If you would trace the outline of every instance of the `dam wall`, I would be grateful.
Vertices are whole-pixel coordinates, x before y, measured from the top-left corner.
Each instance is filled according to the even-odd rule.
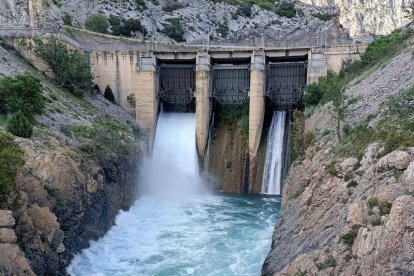
[[[92,45],[83,45],[64,35],[63,42],[70,47],[89,54],[91,67],[95,83],[103,93],[108,84],[114,93],[116,103],[135,114],[136,120],[142,132],[147,139],[148,150],[151,151],[160,104],[162,102],[168,105],[180,105],[180,110],[196,112],[196,124],[195,137],[200,163],[204,162],[209,136],[212,115],[216,106],[235,107],[245,105],[249,106],[248,139],[242,164],[247,167],[236,171],[248,171],[248,177],[241,177],[245,183],[242,191],[254,192],[258,190],[257,178],[257,157],[261,139],[266,107],[275,110],[290,110],[302,107],[302,98],[306,85],[317,81],[319,77],[326,76],[329,71],[338,72],[346,61],[359,59],[361,54],[365,51],[366,45],[354,45],[280,48],[218,47],[196,49],[196,47],[174,46],[170,51],[168,48],[148,50],[140,49],[137,44],[137,50],[126,49],[121,51],[122,45],[117,45],[117,50],[93,49]],[[31,51],[21,47],[22,43],[16,43],[22,37],[17,37],[14,46],[36,66],[46,73],[51,73],[47,65],[35,56]],[[135,105],[131,104],[130,98],[135,99]],[[22,39],[32,40],[31,36]]]

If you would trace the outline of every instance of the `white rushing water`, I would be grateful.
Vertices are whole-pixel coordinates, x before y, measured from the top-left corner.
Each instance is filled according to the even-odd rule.
[[[273,115],[270,129],[268,135],[266,155],[263,177],[262,184],[262,189],[261,193],[269,195],[280,195],[281,193],[282,172],[283,166],[283,154],[284,138],[285,130],[286,114],[285,110],[280,112],[274,112]]]
[[[161,114],[158,122],[153,155],[142,168],[143,177],[139,181],[139,186],[145,185],[147,194],[139,199],[128,212],[120,212],[116,220],[116,225],[102,238],[76,256],[66,271],[72,275],[155,275],[166,276],[185,275],[216,276],[239,275],[259,275],[263,261],[270,248],[272,232],[280,210],[280,204],[277,199],[258,196],[234,196],[212,195],[203,191],[198,169],[195,140],[195,125],[194,114],[167,114]]]

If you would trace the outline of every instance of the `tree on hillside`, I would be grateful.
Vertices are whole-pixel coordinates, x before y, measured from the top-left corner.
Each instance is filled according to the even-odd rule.
[[[107,19],[104,15],[98,14],[93,14],[86,19],[85,23],[85,27],[86,29],[91,31],[106,34],[109,27],[109,23]]]
[[[82,96],[84,92],[91,91],[92,87],[92,76],[89,56],[76,50],[69,49],[63,44],[54,39],[50,39],[45,43],[41,40],[35,40],[36,46],[35,53],[47,61],[55,74],[55,77],[60,86],[67,88],[74,94],[78,96]]]
[[[170,23],[164,25],[164,29],[162,32],[166,35],[172,39],[173,39],[178,42],[185,42],[184,34],[185,34],[184,28],[179,18],[173,18],[166,20]]]
[[[112,90],[109,85],[107,85],[104,92],[104,97],[108,100],[112,102],[115,102],[115,98],[113,93]]]
[[[349,97],[344,94],[344,89],[342,88],[334,92],[331,96],[332,104],[330,108],[330,112],[336,122],[336,133],[339,141],[341,141],[342,137],[341,133],[342,131],[342,122],[344,122],[348,114],[348,107],[352,104],[354,99],[349,98]]]
[[[15,112],[20,111],[26,116],[30,118],[34,115],[41,113],[45,104],[44,99],[42,93],[42,86],[40,80],[30,75],[26,74],[24,75],[18,75],[14,77],[5,77],[0,80],[0,107],[4,112],[6,108],[10,111]]]

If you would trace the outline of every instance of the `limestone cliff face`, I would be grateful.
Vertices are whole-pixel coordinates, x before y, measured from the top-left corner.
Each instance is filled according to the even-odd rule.
[[[339,16],[339,21],[343,26],[345,28],[349,30],[351,37],[357,37],[364,36],[368,34],[381,35],[387,34],[394,30],[407,24],[411,21],[409,14],[411,12],[410,5],[411,1],[400,0],[392,1],[368,0],[369,1],[361,0],[301,0],[301,2],[311,5],[318,6],[325,6],[334,5],[338,7],[340,11]]]
[[[133,202],[135,193],[136,166],[138,158],[136,151],[126,155],[118,155],[99,151],[92,157],[71,147],[65,145],[54,138],[37,140],[19,139],[18,141],[25,153],[25,165],[24,170],[17,184],[18,195],[17,200],[18,207],[14,214],[16,218],[16,225],[15,230],[19,244],[29,261],[32,270],[38,275],[52,275],[65,270],[74,254],[89,246],[90,240],[96,240],[105,234],[113,224],[115,217],[120,209],[127,210]]]
[[[309,147],[303,160],[293,165],[283,189],[282,214],[276,226],[273,236],[272,248],[263,266],[262,275],[308,275],[410,275],[414,274],[413,255],[414,237],[413,233],[414,217],[414,147],[403,148],[384,154],[383,144],[373,139],[363,151],[363,158],[359,161],[354,157],[342,157],[334,152],[338,143],[334,133],[334,122],[324,106],[305,121],[307,130],[316,133],[320,130],[332,130],[325,136],[318,135],[315,144]],[[414,87],[414,61],[412,57],[412,49],[408,48],[385,65],[362,76],[348,85],[345,92],[348,96],[357,97],[358,101],[350,106],[347,122],[352,126],[371,116],[369,126],[373,127],[379,120],[389,98],[399,92]],[[412,99],[407,101],[413,111],[413,103]],[[414,113],[408,113],[404,116],[414,116]]]

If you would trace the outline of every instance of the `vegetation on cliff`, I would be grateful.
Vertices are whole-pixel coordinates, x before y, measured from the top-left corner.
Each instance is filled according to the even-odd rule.
[[[249,129],[249,105],[245,104],[239,107],[222,107],[219,111],[217,115],[219,119],[226,119],[235,122],[239,121],[240,123],[239,125],[242,136],[243,141],[246,145],[248,143]]]
[[[35,42],[36,43],[35,52],[49,64],[55,74],[55,78],[62,87],[66,88],[74,94],[80,96],[81,96],[86,92],[90,92],[92,88],[92,76],[90,62],[88,56],[76,50],[69,49],[63,44],[54,39],[50,39],[44,43],[41,39],[36,39]]]
[[[307,86],[304,98],[304,104],[308,107],[320,104],[325,104],[336,99],[341,94],[343,90],[350,81],[358,77],[359,77],[373,67],[382,64],[401,51],[405,47],[405,43],[413,36],[414,32],[411,28],[403,31],[399,29],[388,35],[379,37],[373,41],[362,55],[360,60],[353,62],[346,62],[338,74],[329,71],[327,76],[319,78],[318,82]]]
[[[14,189],[16,182],[17,176],[21,169],[24,163],[23,158],[23,152],[19,146],[14,142],[14,138],[10,135],[0,130],[0,203],[0,208],[4,208],[3,203],[5,203],[4,197]]]
[[[45,104],[44,98],[42,92],[42,87],[40,80],[29,74],[25,74],[21,75],[18,75],[14,77],[5,77],[0,80],[0,113],[7,114],[11,113],[11,117],[7,120],[7,130],[13,134],[20,137],[29,138],[32,134],[33,129],[34,117],[37,114],[41,114],[44,108]]]
[[[414,61],[412,53],[413,25],[387,36],[379,38],[370,45],[361,60],[345,66],[339,74],[330,74],[308,88],[307,108],[315,111],[306,120],[307,128],[313,131],[315,138],[299,161],[294,163],[284,187],[282,200],[284,210],[274,233],[272,249],[263,266],[262,275],[286,274],[293,275],[315,274],[380,275],[392,272],[403,275],[412,273],[414,269],[411,259],[412,249],[408,245],[414,243],[407,225],[413,224],[414,204],[414,88]],[[337,122],[332,110],[336,100],[345,106],[339,138],[333,134]],[[351,100],[349,104],[343,102]]]

